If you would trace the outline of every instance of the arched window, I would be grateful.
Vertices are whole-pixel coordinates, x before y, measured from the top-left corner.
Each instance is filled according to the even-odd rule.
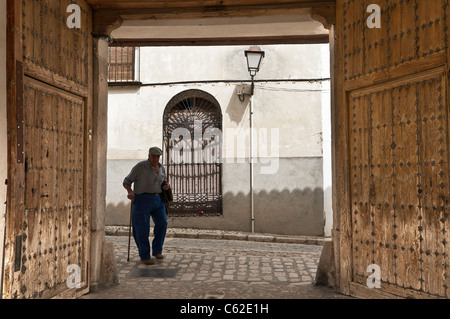
[[[222,114],[220,106],[216,99],[210,94],[200,90],[186,90],[172,98],[166,107],[163,120],[164,158],[168,178],[173,190],[174,199],[170,206],[169,215],[174,216],[222,216]]]

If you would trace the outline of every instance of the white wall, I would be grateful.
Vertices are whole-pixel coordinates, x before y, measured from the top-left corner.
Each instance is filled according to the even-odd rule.
[[[331,149],[332,145],[331,136],[331,81],[323,82],[322,101],[322,116],[323,160],[323,178],[324,200],[324,211],[325,219],[324,236],[331,236],[331,231],[333,224],[332,195],[332,156]],[[322,49],[322,62],[323,78],[330,78],[330,55],[329,46],[324,46]]]
[[[179,93],[188,89],[195,88],[212,94],[222,106],[224,139],[224,158],[239,157],[237,153],[232,150],[226,140],[227,131],[238,131],[240,136],[249,139],[249,110],[248,99],[244,102],[240,102],[236,94],[236,84],[216,83],[214,84],[163,86],[146,87],[139,90],[123,88],[110,88],[109,95],[109,109],[108,124],[110,128],[108,139],[108,159],[128,159],[146,157],[149,145],[162,145],[162,124],[164,109],[172,97]],[[268,83],[256,84],[254,100],[254,125],[256,129],[264,128],[269,130],[275,128],[279,130],[280,148],[279,157],[322,157],[321,126],[321,104],[322,97],[320,84],[306,84],[298,82],[290,83]],[[242,153],[248,155],[248,140],[246,146]],[[311,88],[320,91],[310,92]]]
[[[7,156],[8,152],[7,145],[7,132],[6,109],[7,105],[6,78],[6,0],[0,0],[0,268],[2,267],[3,263],[4,241],[5,219],[5,212],[6,190],[5,181],[7,177]],[[0,269],[0,282],[3,280],[3,269]]]
[[[250,79],[244,52],[250,46],[220,46],[206,47],[201,46],[197,47],[153,47],[141,48],[141,83],[160,83],[199,80],[227,80],[238,79],[243,80]],[[317,44],[315,45],[273,45],[261,46],[262,50],[266,53],[260,70],[255,79],[287,79],[314,78],[322,74],[322,57],[320,53],[323,48],[328,48],[328,44]]]
[[[329,99],[321,94],[322,87],[321,83],[309,83],[295,82],[294,79],[305,79],[329,77],[328,44],[318,45],[281,45],[263,46],[266,56],[256,79],[292,79],[292,82],[269,82],[256,84],[254,100],[254,124],[256,128],[280,128],[280,157],[322,157],[322,100],[325,97],[325,103],[329,103]],[[248,99],[242,104],[236,95],[236,89],[239,83],[211,83],[213,84],[150,86],[140,88],[109,88],[109,134],[108,159],[126,159],[146,157],[147,145],[161,145],[162,121],[164,109],[171,98],[182,91],[194,88],[206,91],[214,96],[222,106],[224,134],[226,129],[241,129],[244,136],[248,134],[249,105]],[[250,80],[244,54],[247,46],[220,47],[153,47],[140,49],[140,81],[145,84],[168,83],[187,81],[205,81]],[[230,154],[224,143],[224,155]]]
[[[170,83],[185,81],[220,81],[212,83],[154,85],[137,88],[110,88],[108,118],[108,182],[107,205],[117,212],[128,205],[121,184],[123,179],[137,160],[146,159],[149,146],[162,146],[162,122],[164,110],[171,98],[183,91],[190,89],[202,90],[214,96],[222,108],[223,120],[223,163],[248,163],[249,145],[249,98],[242,103],[237,96],[237,89],[244,83],[228,83],[227,80],[250,81],[244,53],[248,46],[231,47],[166,47],[140,48],[140,81],[145,84]],[[283,165],[279,173],[290,171],[289,176],[274,175],[256,177],[255,190],[259,192],[271,192],[299,194],[298,189],[309,189],[313,193],[323,189],[323,211],[312,211],[308,213],[322,215],[324,234],[330,236],[332,219],[331,202],[331,161],[330,94],[329,81],[309,83],[295,80],[302,79],[329,78],[329,45],[290,45],[262,46],[266,56],[256,79],[292,79],[288,81],[257,82],[255,86],[254,105],[254,127],[257,131],[261,129],[277,129],[279,133],[278,156]],[[233,183],[226,185],[228,171],[246,175],[247,165],[238,168],[224,167],[223,193],[235,194],[236,187]],[[237,150],[228,138],[230,134],[238,134],[240,140],[245,142],[244,149]],[[258,146],[257,133],[254,145]]]

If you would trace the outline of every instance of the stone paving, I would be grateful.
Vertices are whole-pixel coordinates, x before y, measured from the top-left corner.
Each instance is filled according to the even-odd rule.
[[[114,243],[120,284],[85,295],[80,299],[239,299],[344,299],[348,297],[336,293],[333,289],[313,284],[322,246],[261,241],[187,238],[166,238],[164,249],[165,260],[155,260],[155,265],[144,265],[139,258],[132,238],[131,245],[130,262],[127,261],[128,236],[107,236],[107,240]]]

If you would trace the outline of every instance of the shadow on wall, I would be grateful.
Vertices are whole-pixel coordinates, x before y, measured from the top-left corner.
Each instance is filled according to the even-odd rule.
[[[241,102],[239,99],[237,94],[238,92],[239,87],[245,87],[245,92],[248,92],[249,90],[246,85],[236,85],[233,93],[230,99],[229,103],[225,112],[227,113],[231,121],[237,124],[241,123],[244,117],[247,110],[249,104],[249,100],[248,96],[246,96],[245,101]]]
[[[324,191],[320,188],[306,188],[290,190],[255,191],[254,200],[255,232],[262,233],[270,233],[284,235],[296,235],[323,236],[325,223],[324,208]],[[228,230],[251,232],[251,216],[250,195],[240,192],[236,194],[228,192],[223,195],[223,216],[217,217],[175,217],[169,218],[169,227],[181,227],[201,229]],[[118,205],[107,204],[106,225],[111,226],[124,226],[129,224],[130,203],[126,200]]]
[[[254,196],[256,221],[255,226],[258,232],[263,232],[280,234],[301,235],[311,235],[322,236],[324,232],[325,219],[324,214],[324,194],[323,189],[319,188],[313,189],[309,188],[303,189],[295,189],[291,191],[286,189],[282,191],[273,190],[269,192],[263,191],[259,192]]]

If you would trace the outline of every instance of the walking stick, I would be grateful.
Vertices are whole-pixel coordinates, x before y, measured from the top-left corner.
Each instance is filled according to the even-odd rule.
[[[127,260],[129,263],[130,257],[130,245],[131,237],[132,221],[132,211],[133,201],[131,201],[130,210],[130,219],[129,226],[128,243],[128,255]]]

